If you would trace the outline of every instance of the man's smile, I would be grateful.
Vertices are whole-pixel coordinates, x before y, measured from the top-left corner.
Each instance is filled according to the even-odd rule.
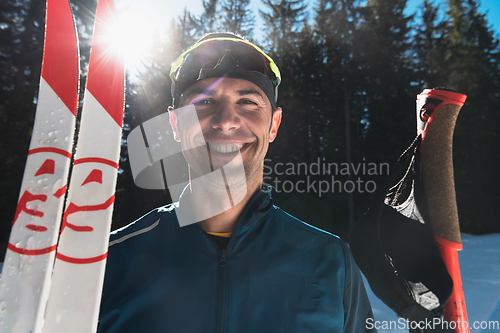
[[[195,141],[200,143],[204,141],[204,145],[207,145],[212,153],[228,154],[232,154],[236,152],[241,151],[253,143],[253,141],[247,137],[243,138],[242,136],[234,137],[225,137],[204,135],[202,140],[201,136]]]
[[[217,142],[213,142],[209,144],[212,149],[219,153],[221,153],[226,154],[235,152],[239,150],[243,147],[243,144],[223,143]]]

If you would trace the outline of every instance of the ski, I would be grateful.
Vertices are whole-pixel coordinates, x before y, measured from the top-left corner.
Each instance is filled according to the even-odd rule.
[[[96,331],[104,274],[114,200],[120,150],[124,104],[124,68],[122,56],[118,47],[113,43],[112,28],[116,18],[116,11],[112,0],[100,0],[97,5],[93,37],[89,62],[89,69],[84,97],[81,122],[67,200],[53,272],[52,283],[47,306],[43,331],[47,333],[54,332],[90,333]]]
[[[34,332],[40,330],[50,285],[50,279],[59,231],[71,158],[78,97],[79,67],[78,43],[73,17],[67,0],[47,0],[44,49],[40,82],[34,125],[17,206],[0,281],[0,331],[5,332]]]

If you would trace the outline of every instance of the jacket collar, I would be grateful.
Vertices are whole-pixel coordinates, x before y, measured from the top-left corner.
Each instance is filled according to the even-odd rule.
[[[233,232],[236,232],[242,225],[251,227],[261,221],[271,210],[273,206],[273,201],[271,193],[272,187],[264,187],[255,193],[247,204],[238,220]],[[179,198],[179,202],[176,206],[176,210],[182,207],[187,208],[190,206],[191,193],[189,189],[190,185],[188,184],[183,191]],[[190,209],[181,209],[185,213]]]
[[[271,193],[272,187],[268,187],[266,188],[262,188],[256,193],[254,195],[246,206],[239,219],[238,223],[247,226],[252,226],[256,224],[262,220],[271,210],[273,206],[273,201]]]

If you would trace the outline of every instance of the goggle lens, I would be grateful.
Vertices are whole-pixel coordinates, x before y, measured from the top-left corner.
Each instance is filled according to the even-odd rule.
[[[204,68],[213,69],[224,54],[229,51],[238,67],[243,70],[259,72],[271,80],[274,87],[278,86],[281,80],[279,70],[274,61],[255,46],[241,40],[228,40],[212,39],[200,44],[182,54],[172,67],[170,75],[172,80],[176,82],[186,79],[192,79],[194,72],[199,72],[199,70]],[[183,70],[185,68],[190,70]]]

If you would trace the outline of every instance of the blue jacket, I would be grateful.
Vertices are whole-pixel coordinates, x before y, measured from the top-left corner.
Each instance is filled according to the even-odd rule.
[[[177,333],[247,333],[366,332],[366,318],[372,318],[372,312],[359,271],[346,244],[336,236],[313,227],[289,215],[273,205],[269,191],[261,190],[252,198],[239,219],[225,250],[220,250],[215,241],[196,224],[180,227],[177,221],[174,204],[156,209],[128,226],[111,234],[101,308],[99,332],[140,333],[170,332]]]

